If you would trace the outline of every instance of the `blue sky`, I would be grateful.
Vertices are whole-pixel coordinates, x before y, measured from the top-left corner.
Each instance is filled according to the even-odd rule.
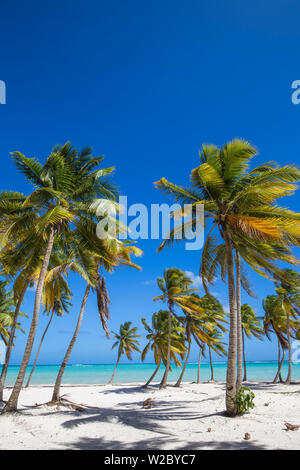
[[[258,147],[259,153],[254,164],[274,159],[279,163],[300,163],[299,143],[300,107],[291,103],[291,83],[299,77],[299,22],[300,4],[296,1],[189,0],[185,2],[177,0],[79,0],[43,2],[29,1],[2,2],[0,20],[0,79],[7,83],[7,105],[0,105],[0,151],[2,167],[0,178],[0,188],[29,191],[21,175],[17,174],[10,160],[9,151],[19,150],[28,156],[36,156],[43,160],[49,153],[54,144],[70,140],[77,149],[91,144],[95,154],[105,154],[105,166],[116,165],[114,180],[130,203],[141,202],[145,204],[167,202],[154,188],[153,182],[163,176],[179,184],[187,184],[190,170],[198,164],[197,152],[203,143],[222,144],[235,137],[244,137]],[[112,300],[110,329],[116,330],[121,322],[130,320],[141,327],[140,317],[149,318],[160,306],[151,301],[158,292],[155,281],[165,267],[174,266],[198,274],[200,252],[187,251],[181,246],[157,254],[158,241],[144,241],[139,244],[145,254],[139,261],[144,271],[140,272],[124,268],[106,278]],[[106,363],[114,360],[115,355],[100,328],[95,299],[90,297],[80,336],[71,358],[72,363]],[[74,305],[69,315],[62,319],[56,319],[40,357],[42,363],[57,363],[61,360],[75,323],[84,289],[83,283],[74,276],[70,280],[74,294]],[[274,343],[253,341],[247,343],[247,357],[252,360],[275,359],[277,350]],[[251,274],[252,283],[259,299],[253,300],[244,295],[243,301],[251,303],[261,316],[261,299],[274,291],[272,283]],[[219,283],[212,289],[226,307],[228,303],[226,285]],[[19,335],[12,362],[19,363],[24,347],[25,335]],[[29,291],[22,309],[31,314],[34,293]],[[299,194],[284,202],[297,211]],[[47,319],[41,314],[38,335],[42,330]],[[193,348],[191,360],[196,360],[197,351]]]

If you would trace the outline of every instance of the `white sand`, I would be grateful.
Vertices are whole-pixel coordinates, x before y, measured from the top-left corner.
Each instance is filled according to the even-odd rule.
[[[288,386],[252,383],[251,387],[255,393],[256,408],[249,414],[235,418],[224,417],[224,383],[202,384],[184,384],[180,389],[170,386],[164,390],[159,390],[156,386],[143,389],[136,385],[92,386],[64,386],[61,392],[73,401],[93,407],[81,412],[66,408],[57,409],[44,405],[37,408],[30,408],[34,404],[47,402],[51,397],[52,388],[47,386],[32,387],[22,392],[20,400],[21,413],[17,414],[0,416],[0,449],[148,449],[152,450],[191,449],[300,449],[300,431],[286,431],[283,423],[300,424],[300,384]],[[142,409],[142,403],[147,398],[151,398],[155,405],[150,409]],[[247,441],[243,439],[246,432],[251,434],[251,439]],[[5,390],[8,398],[9,390]]]

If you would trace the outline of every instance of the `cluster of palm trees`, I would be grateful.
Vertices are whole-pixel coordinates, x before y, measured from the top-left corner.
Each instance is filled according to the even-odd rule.
[[[111,272],[120,265],[126,265],[138,268],[131,260],[131,255],[141,255],[141,250],[125,241],[119,241],[117,237],[109,233],[105,239],[101,239],[96,235],[97,223],[110,212],[112,206],[116,207],[117,191],[107,177],[113,172],[113,168],[99,168],[103,157],[94,157],[88,147],[79,153],[68,142],[64,146],[56,146],[43,164],[34,158],[29,158],[18,152],[12,152],[12,158],[17,169],[34,188],[28,196],[15,191],[5,191],[0,194],[0,223],[1,243],[0,260],[2,275],[13,284],[12,294],[7,305],[3,309],[1,325],[6,314],[5,328],[10,327],[9,340],[4,332],[3,337],[7,343],[5,362],[2,370],[0,384],[0,399],[3,400],[3,390],[19,318],[21,305],[28,287],[35,287],[35,299],[30,328],[23,357],[16,381],[10,396],[3,409],[3,413],[17,410],[19,397],[24,381],[36,334],[41,304],[50,315],[50,323],[54,315],[61,315],[70,308],[71,292],[67,279],[68,272],[72,271],[80,276],[84,281],[86,286],[75,330],[62,362],[54,387],[52,401],[60,401],[60,387],[64,372],[79,332],[88,296],[92,292],[96,294],[99,316],[104,331],[108,335],[107,319],[109,319],[109,300],[103,272]],[[48,328],[48,324],[41,341],[43,341]]]
[[[300,338],[300,276],[294,269],[284,269],[284,263],[295,266],[299,264],[292,251],[300,242],[300,215],[277,204],[279,198],[293,194],[300,179],[300,171],[293,165],[279,166],[273,162],[264,163],[250,170],[250,164],[257,151],[250,143],[240,139],[235,139],[220,148],[212,145],[204,145],[199,153],[199,165],[190,172],[191,187],[187,188],[172,183],[163,178],[154,185],[183,206],[172,215],[177,218],[184,214],[186,204],[190,205],[192,219],[172,229],[158,250],[172,245],[186,229],[185,224],[194,230],[197,225],[198,205],[204,205],[207,233],[199,261],[199,272],[206,295],[200,297],[187,274],[176,268],[165,269],[163,276],[157,280],[160,293],[154,300],[166,304],[166,309],[154,313],[150,327],[143,317],[142,322],[146,332],[147,344],[142,353],[143,362],[149,351],[153,352],[156,368],[146,385],[154,379],[162,364],[164,372],[160,387],[166,387],[172,362],[182,367],[176,386],[180,386],[188,363],[192,342],[199,346],[199,361],[197,379],[199,384],[201,359],[208,351],[211,367],[211,380],[214,380],[212,351],[222,356],[227,354],[226,411],[231,417],[237,414],[235,398],[247,376],[245,352],[245,336],[261,339],[264,332],[269,339],[272,332],[276,335],[278,346],[278,370],[274,381],[283,380],[281,370],[287,349],[289,353],[289,371],[285,383],[290,383],[292,370],[291,351],[291,338]],[[103,273],[113,271],[122,264],[139,269],[131,259],[132,255],[139,256],[142,251],[128,241],[120,241],[118,236],[123,227],[115,221],[116,233],[111,233],[107,223],[107,238],[97,237],[97,224],[108,218],[112,208],[118,211],[117,191],[109,179],[114,168],[99,168],[103,157],[94,157],[89,148],[78,152],[68,142],[64,146],[56,146],[43,164],[18,152],[13,152],[12,157],[17,169],[33,187],[32,192],[26,195],[11,190],[0,193],[0,267],[4,281],[0,283],[0,334],[7,347],[0,380],[0,400],[3,400],[3,390],[16,332],[20,327],[21,306],[28,287],[35,287],[35,299],[30,328],[23,357],[16,382],[2,412],[16,411],[36,335],[40,311],[43,305],[49,320],[41,339],[31,372],[26,385],[29,386],[45,336],[55,316],[61,316],[70,310],[72,294],[68,281],[68,272],[74,272],[84,280],[85,289],[74,333],[61,364],[54,388],[51,404],[59,402],[62,379],[80,329],[88,297],[93,292],[96,296],[101,326],[108,337],[109,298]],[[242,304],[242,289],[253,296],[247,277],[247,267],[275,282],[276,293],[263,301],[264,312],[263,326],[250,305]],[[119,362],[124,352],[130,360],[133,351],[139,351],[138,329],[126,321],[115,335],[118,354],[112,382]],[[228,283],[229,312],[224,312],[222,305],[210,292],[210,286],[219,278]],[[223,339],[228,326],[229,340],[227,351]]]
[[[204,145],[199,153],[199,165],[190,172],[191,187],[187,188],[170,182],[165,177],[155,183],[156,187],[182,205],[181,209],[172,214],[177,217],[184,214],[184,204],[189,204],[193,215],[192,220],[188,222],[190,229],[202,223],[197,221],[198,213],[195,209],[201,203],[204,207],[206,222],[209,228],[201,254],[200,271],[205,291],[209,295],[209,287],[218,277],[227,280],[230,312],[229,339],[227,361],[226,394],[226,410],[228,415],[235,416],[238,411],[233,399],[241,388],[243,373],[241,294],[241,286],[250,294],[249,284],[245,275],[245,267],[248,266],[261,275],[283,283],[277,293],[280,299],[282,313],[286,318],[286,332],[289,344],[291,322],[298,316],[297,301],[291,302],[287,293],[292,284],[287,280],[281,267],[283,262],[298,266],[298,262],[291,250],[300,243],[300,214],[277,205],[277,199],[294,194],[300,179],[300,171],[293,165],[278,166],[275,162],[264,163],[250,170],[250,164],[257,151],[249,142],[241,139],[235,139],[219,148],[213,145]],[[171,231],[159,249],[179,240],[178,233],[184,233],[184,222]],[[299,283],[295,288],[297,292],[289,295],[298,296]]]
[[[192,341],[193,339],[199,348],[199,356],[196,383],[200,383],[200,368],[201,360],[207,348],[211,373],[210,383],[215,381],[212,357],[212,350],[220,356],[226,356],[226,343],[223,341],[229,314],[225,312],[222,305],[216,297],[207,294],[202,297],[195,293],[195,289],[191,289],[192,280],[185,273],[178,269],[173,268],[164,270],[164,277],[157,280],[158,285],[163,294],[153,299],[168,302],[169,309],[153,313],[151,327],[143,317],[142,322],[146,332],[147,343],[140,356],[143,362],[149,351],[152,351],[156,367],[153,373],[144,386],[147,387],[154,379],[163,364],[165,371],[159,387],[166,388],[168,373],[173,362],[178,369],[182,366],[175,388],[180,386],[189,360]],[[292,362],[289,354],[289,370],[287,379],[283,381],[280,373],[285,356],[285,352],[289,346],[291,337],[298,339],[300,335],[300,322],[295,316],[299,314],[298,309],[300,277],[296,271],[288,269],[283,271],[286,279],[290,278],[290,283],[285,282],[286,307],[279,294],[268,296],[263,300],[262,305],[265,312],[264,316],[258,317],[252,307],[247,304],[241,305],[242,345],[243,361],[243,382],[247,381],[247,371],[245,338],[263,339],[264,334],[271,340],[270,333],[274,333],[278,339],[279,354],[278,361],[278,370],[274,379],[273,384],[279,381],[290,384]],[[118,365],[124,353],[131,361],[134,350],[140,352],[137,327],[132,327],[131,321],[120,325],[119,333],[114,333],[116,341],[112,348],[118,347],[118,354],[115,368],[109,384],[113,382]],[[287,328],[287,321],[291,322],[288,335]],[[175,306],[180,307],[180,313],[176,311]],[[288,321],[287,311],[292,317]],[[279,290],[277,281],[274,286]]]

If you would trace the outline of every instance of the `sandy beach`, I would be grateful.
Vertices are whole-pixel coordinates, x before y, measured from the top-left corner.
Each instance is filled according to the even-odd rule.
[[[63,386],[62,393],[68,400],[84,406],[84,411],[79,411],[66,407],[59,408],[42,405],[51,399],[52,388],[48,386],[36,386],[22,391],[20,402],[20,413],[12,415],[1,415],[0,420],[0,449],[105,449],[109,450],[142,449],[148,450],[219,449],[300,449],[300,429],[296,431],[286,431],[283,423],[300,424],[300,383],[288,386],[263,383],[250,383],[255,393],[255,408],[251,413],[235,418],[224,417],[224,383],[206,383],[196,384],[186,383],[180,388],[169,387],[160,391],[156,385],[144,390],[139,384],[104,386]],[[143,409],[142,404],[149,397],[154,405],[149,409]],[[245,433],[249,433],[251,437],[248,441],[244,439]],[[37,407],[31,407],[36,404],[43,404]],[[7,397],[10,390],[6,390]]]

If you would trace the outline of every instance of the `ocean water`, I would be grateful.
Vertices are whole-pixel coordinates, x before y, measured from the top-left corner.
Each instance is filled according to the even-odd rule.
[[[98,365],[90,365],[76,364],[67,366],[63,380],[63,384],[103,384],[107,383],[111,376],[115,365],[108,364]],[[130,383],[134,382],[143,383],[147,381],[155,369],[155,364],[120,364],[115,375],[115,383]],[[272,381],[277,371],[277,362],[248,362],[247,366],[248,380],[253,381]],[[42,366],[37,366],[32,378],[32,384],[40,385],[53,384],[58,372],[59,366],[55,365],[44,365]],[[192,382],[197,380],[197,364],[192,363],[187,366],[184,378],[184,381]],[[214,363],[214,370],[215,379],[221,381],[226,379],[226,363]],[[20,367],[16,366],[10,366],[8,371],[7,380],[7,385],[13,385]],[[208,381],[210,378],[210,365],[202,362],[200,372],[200,381]],[[180,373],[180,368],[173,367],[169,374],[169,381],[176,381]],[[294,364],[292,378],[295,380],[300,380],[300,364]],[[154,382],[161,380],[164,370],[162,366],[154,380]],[[284,378],[286,376],[287,370],[287,364],[285,363],[282,370]],[[27,374],[31,371],[29,366]]]

